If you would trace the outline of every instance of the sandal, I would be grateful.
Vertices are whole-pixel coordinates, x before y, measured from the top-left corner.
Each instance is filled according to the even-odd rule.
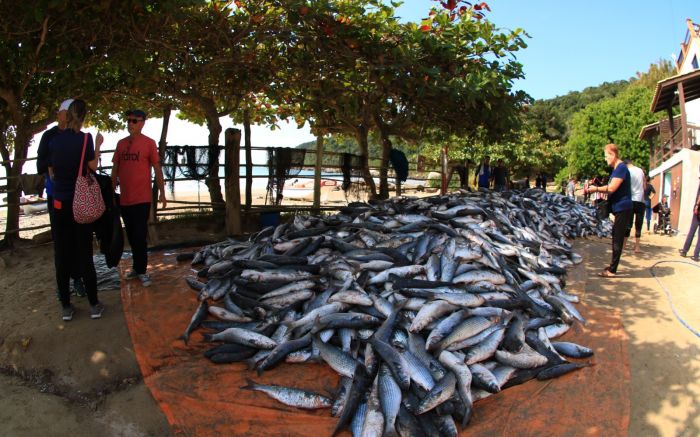
[[[616,276],[617,275],[613,273],[606,269],[601,272],[598,273],[598,276],[601,277],[608,278],[612,278]]]

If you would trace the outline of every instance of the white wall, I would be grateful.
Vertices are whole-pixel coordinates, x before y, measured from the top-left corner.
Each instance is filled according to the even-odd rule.
[[[685,235],[689,229],[691,224],[693,207],[695,203],[696,196],[700,182],[700,152],[687,149],[683,149],[675,154],[660,166],[650,171],[649,175],[651,179],[658,174],[662,174],[680,162],[682,166],[681,197],[678,229],[681,234]],[[664,191],[663,184],[660,192]]]

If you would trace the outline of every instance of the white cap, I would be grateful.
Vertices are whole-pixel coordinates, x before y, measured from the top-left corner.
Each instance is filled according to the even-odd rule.
[[[68,110],[70,105],[74,100],[75,99],[67,99],[62,102],[58,110],[58,112],[62,111],[66,111]]]

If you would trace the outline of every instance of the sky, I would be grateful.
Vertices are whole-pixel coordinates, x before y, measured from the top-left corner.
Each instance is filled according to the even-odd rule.
[[[686,17],[700,22],[700,0],[613,0],[606,2],[594,2],[578,0],[492,0],[487,2],[492,11],[486,17],[500,28],[507,29],[523,28],[529,35],[527,48],[517,53],[517,58],[524,66],[525,78],[516,82],[515,87],[525,91],[536,99],[546,99],[606,82],[631,78],[637,71],[646,71],[651,64],[661,59],[671,59],[671,55],[677,56],[686,34]],[[295,124],[281,122],[282,130],[272,131],[263,126],[252,126],[252,144],[256,147],[281,146],[291,147],[314,139],[308,128],[297,129]],[[167,141],[172,145],[205,145],[208,133],[204,126],[195,126],[176,119],[173,115]],[[430,8],[440,4],[431,0],[406,0],[397,11],[397,15],[408,21],[417,21],[428,16]],[[144,130],[145,134],[157,140],[160,136],[161,119],[149,119]],[[127,132],[105,133],[104,149],[112,149]],[[27,162],[24,173],[32,173],[36,170],[33,162]],[[40,134],[29,152],[29,156],[35,156]],[[264,162],[264,154],[258,152],[253,159],[257,163]],[[233,125],[229,118],[221,118],[224,129]],[[95,129],[86,129],[92,133],[96,133]]]
[[[515,54],[523,65],[526,78],[515,85],[537,99],[546,99],[576,91],[605,82],[631,78],[637,72],[647,71],[650,64],[662,59],[671,60],[671,54],[678,55],[687,30],[686,23],[688,17],[700,23],[700,0],[613,0],[596,2],[579,0],[490,0],[488,4],[492,12],[486,12],[487,18],[499,28],[508,29],[523,28],[530,36],[527,48]],[[398,10],[397,15],[411,22],[427,17],[431,7],[440,3],[430,0],[406,0]]]

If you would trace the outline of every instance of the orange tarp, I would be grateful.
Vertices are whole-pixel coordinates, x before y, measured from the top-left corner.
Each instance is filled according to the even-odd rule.
[[[149,254],[153,284],[146,289],[137,281],[122,281],[121,293],[125,315],[134,346],[135,353],[147,386],[162,409],[176,435],[199,436],[242,435],[329,436],[336,423],[329,410],[307,411],[285,406],[259,392],[241,389],[247,377],[260,382],[303,388],[326,394],[337,386],[339,377],[328,366],[321,364],[283,364],[259,377],[242,364],[214,365],[201,354],[212,345],[204,342],[198,330],[192,335],[188,347],[179,339],[197,306],[196,294],[186,284],[183,278],[192,272],[189,263],[176,263],[174,252]],[[505,436],[557,436],[566,435],[609,436],[626,435],[629,421],[629,369],[625,334],[618,315],[605,310],[582,306],[589,323],[586,327],[575,326],[562,340],[576,342],[593,348],[596,352],[592,366],[550,381],[533,381],[507,390],[476,403],[472,421],[462,434]]]

